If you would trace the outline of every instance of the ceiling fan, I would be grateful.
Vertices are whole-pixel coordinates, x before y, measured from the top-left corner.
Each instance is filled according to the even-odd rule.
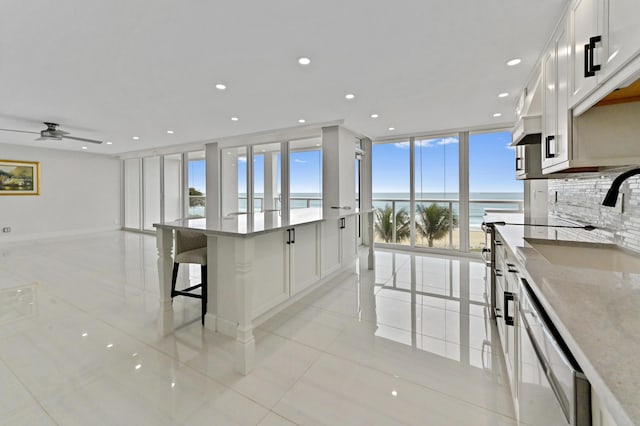
[[[38,132],[21,130],[7,129],[0,129],[1,131],[5,131],[25,133],[39,134],[41,136],[34,140],[58,140],[67,139],[98,144],[102,144],[104,142],[97,140],[70,136],[70,133],[65,131],[59,130],[57,128],[60,124],[48,122],[44,122],[47,128]]]

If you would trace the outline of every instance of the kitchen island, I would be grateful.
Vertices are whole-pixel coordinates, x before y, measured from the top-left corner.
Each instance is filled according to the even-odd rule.
[[[288,306],[309,292],[343,272],[352,271],[357,260],[359,219],[366,223],[369,241],[373,241],[372,212],[355,211],[325,219],[320,208],[291,209],[289,220],[283,219],[279,211],[230,215],[216,220],[198,219],[186,219],[153,225],[157,228],[158,265],[160,292],[160,306],[159,331],[163,336],[174,331],[171,291],[173,232],[181,230],[200,232],[207,236],[208,290],[209,297],[205,319],[205,328],[236,338],[236,370],[245,375],[252,369],[255,350],[254,327]],[[373,268],[373,245],[369,246],[369,269]]]

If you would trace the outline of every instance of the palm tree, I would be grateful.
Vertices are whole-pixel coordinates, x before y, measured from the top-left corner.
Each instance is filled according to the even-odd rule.
[[[429,247],[433,247],[434,240],[438,240],[446,236],[449,231],[450,227],[457,225],[457,219],[453,214],[452,216],[449,208],[437,205],[436,203],[433,203],[429,206],[418,206],[417,209],[418,219],[416,223],[416,230],[418,234],[427,239]]]
[[[377,234],[385,243],[392,242],[393,236],[393,208],[387,204],[384,209],[376,209],[375,212],[376,216],[375,229]],[[405,209],[401,208],[395,215],[395,226],[396,242],[398,242],[409,237],[410,233],[409,216]]]

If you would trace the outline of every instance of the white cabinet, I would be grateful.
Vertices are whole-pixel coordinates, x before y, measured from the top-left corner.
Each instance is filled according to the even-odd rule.
[[[341,262],[342,266],[347,266],[356,260],[357,254],[357,223],[358,215],[350,215],[340,219],[340,232],[341,236],[340,251]]]
[[[570,105],[573,106],[594,90],[602,73],[600,73],[603,53],[604,9],[604,0],[575,0],[570,9],[570,21],[572,36],[573,53],[571,60],[572,64],[571,95]]]
[[[357,259],[357,233],[358,215],[350,215],[336,219],[330,219],[323,222],[321,226],[321,269],[322,277],[327,276],[343,267],[348,266]]]
[[[569,60],[570,48],[567,25],[561,25],[554,37],[550,46],[544,56],[542,62],[543,84],[543,100],[541,158],[542,162],[542,168],[546,169],[568,161],[569,155],[571,136],[570,126],[571,122],[570,112],[568,108]]]
[[[519,360],[518,353],[518,319],[517,304],[519,289],[519,283],[517,267],[501,238],[500,234],[496,230],[494,244],[495,261],[496,309],[496,322],[509,378],[509,382],[515,407],[518,407],[518,364]]]
[[[541,150],[540,143],[534,143],[536,144],[516,145],[516,152],[515,168],[516,172],[516,179],[520,180],[527,179],[532,179],[545,178],[542,172],[541,155]]]
[[[637,21],[640,16],[640,3],[636,0],[576,0],[572,3],[570,11],[571,39],[573,48],[571,61],[572,71],[570,98],[570,107],[575,106],[628,63],[640,53],[640,26]]]
[[[636,0],[605,0],[605,13],[608,14],[608,27],[605,36],[605,41],[607,44],[607,57],[603,61],[602,78],[607,78],[629,62],[640,53],[640,26],[638,22],[640,15],[640,1]]]
[[[285,244],[288,252],[285,258],[288,264],[285,269],[289,276],[289,281],[290,295],[294,295],[310,286],[320,279],[319,250],[319,237],[318,239],[319,228],[318,224],[308,224],[299,226],[292,227],[286,230],[283,235],[286,239]]]

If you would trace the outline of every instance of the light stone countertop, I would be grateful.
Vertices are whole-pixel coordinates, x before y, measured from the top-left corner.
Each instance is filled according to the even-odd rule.
[[[342,211],[334,217],[324,219],[322,208],[317,208],[294,209],[290,210],[290,217],[288,221],[284,221],[279,211],[272,211],[249,214],[241,213],[231,215],[220,218],[215,222],[209,221],[205,218],[191,218],[179,219],[175,221],[153,224],[154,228],[169,229],[201,231],[205,234],[226,236],[243,237],[251,236],[279,230],[298,225],[303,225],[330,219],[334,219],[371,212],[373,210],[364,210],[358,209],[347,211]]]
[[[640,274],[636,274],[553,265],[526,241],[525,237],[558,241],[594,242],[594,231],[507,225],[495,227],[502,237],[505,244],[520,264],[520,273],[527,280],[590,382],[593,388],[619,425],[640,425],[640,362],[637,358],[640,354]],[[501,221],[523,223],[523,214],[492,214],[485,216],[485,222]],[[533,223],[545,223],[547,219],[536,219]],[[563,222],[550,219],[548,223],[559,224]],[[566,249],[571,251],[571,246],[567,244]]]

